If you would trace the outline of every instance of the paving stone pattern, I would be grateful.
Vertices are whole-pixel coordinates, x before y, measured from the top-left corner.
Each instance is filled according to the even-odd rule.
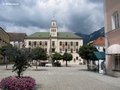
[[[37,86],[36,86],[35,90],[120,90],[120,78],[113,77],[106,75],[100,74],[96,72],[88,71],[86,70],[86,66],[84,65],[72,65],[68,67],[63,66],[61,67],[38,67],[38,69],[36,70],[34,65],[33,67],[28,69],[23,75],[26,76],[30,76],[34,78],[35,78],[36,82],[37,82]],[[15,73],[13,73],[11,69],[12,65],[9,65],[8,68],[10,70],[5,70],[5,66],[0,66],[0,80],[5,77],[12,75],[15,75]]]

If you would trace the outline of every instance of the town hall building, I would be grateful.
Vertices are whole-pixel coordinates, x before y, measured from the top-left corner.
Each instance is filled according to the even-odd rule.
[[[84,45],[83,44],[83,38],[82,38],[71,32],[58,32],[57,20],[56,22],[55,18],[53,18],[51,22],[50,28],[50,32],[36,32],[28,36],[24,39],[25,41],[25,47],[27,48],[31,48],[40,47],[44,48],[44,49],[49,56],[50,47],[51,49],[52,54],[54,54],[56,52],[61,54],[62,56],[65,52],[70,53],[73,55],[73,60],[68,63],[69,64],[83,64],[83,60],[81,58],[78,53],[80,46]],[[66,62],[61,61],[61,64]]]

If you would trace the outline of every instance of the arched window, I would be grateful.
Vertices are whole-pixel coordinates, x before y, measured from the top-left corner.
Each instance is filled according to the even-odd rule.
[[[119,16],[118,11],[117,11],[113,13],[112,18],[112,29],[116,29],[119,28]]]

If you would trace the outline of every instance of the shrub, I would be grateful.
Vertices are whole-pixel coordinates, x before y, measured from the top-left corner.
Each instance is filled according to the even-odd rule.
[[[24,77],[20,76],[22,77],[10,76],[9,77],[3,78],[0,83],[0,88],[3,90],[33,90],[34,87],[35,89],[36,84],[35,80],[33,78],[29,77]]]

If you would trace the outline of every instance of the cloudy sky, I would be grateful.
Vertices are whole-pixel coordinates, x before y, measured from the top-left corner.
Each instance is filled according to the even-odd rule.
[[[65,31],[79,32],[85,34],[89,34],[99,29],[104,26],[104,15],[103,4],[103,0],[0,0],[0,27],[1,27],[7,32],[21,32],[26,33],[29,35],[35,32],[40,32],[38,31],[44,32],[49,31],[50,24],[53,17],[53,13],[55,12],[55,17],[57,21],[58,27],[58,31]]]

